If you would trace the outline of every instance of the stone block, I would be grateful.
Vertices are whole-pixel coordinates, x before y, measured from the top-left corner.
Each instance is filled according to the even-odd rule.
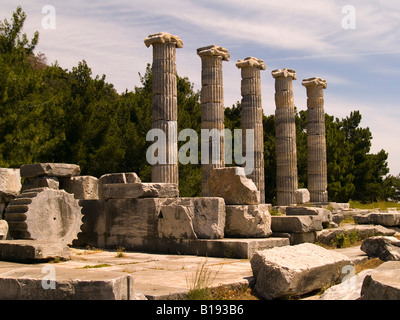
[[[370,272],[364,279],[361,290],[361,295],[360,300],[400,300],[400,261],[390,261],[382,264]]]
[[[226,218],[225,207],[225,203],[222,198],[214,197],[201,197],[197,198],[178,198],[174,201],[169,200],[166,205],[162,208],[159,222],[164,228],[166,223],[162,218],[165,206],[170,206],[177,216],[184,210],[186,216],[191,216],[194,233],[198,239],[220,239],[224,237],[224,231]],[[169,216],[171,217],[171,212],[169,212]],[[183,219],[187,219],[184,215]],[[177,221],[173,223],[179,222]]]
[[[58,242],[41,240],[4,240],[0,242],[0,260],[26,263],[41,262],[56,258],[60,258],[63,260],[70,260],[70,250],[68,246]]]
[[[209,195],[213,197],[220,197],[224,199],[226,204],[253,204],[255,205],[260,203],[260,194],[256,186],[252,180],[246,177],[244,170],[244,168],[238,167],[228,167],[226,168],[219,168],[213,169],[207,182],[207,186],[209,191]]]
[[[8,202],[20,193],[21,189],[21,182],[20,169],[6,168],[0,168],[0,200],[2,199],[7,202]]]
[[[395,234],[395,230],[388,229],[382,226],[364,225],[350,225],[331,229],[326,229],[317,232],[317,241],[323,244],[329,245],[340,235],[351,236],[361,240],[369,237],[381,235],[388,236],[392,236]]]
[[[6,240],[8,235],[8,229],[9,229],[7,221],[3,220],[0,219],[0,240]]]
[[[271,216],[269,212],[269,205],[263,204],[257,205],[226,205],[225,237],[242,238],[258,238],[267,237],[272,234],[271,227]]]
[[[137,174],[133,172],[129,172],[127,173],[114,173],[102,175],[99,179],[99,183],[102,184],[126,183],[141,183],[141,181]]]
[[[348,277],[339,284],[333,286],[327,289],[319,298],[319,300],[358,300],[361,296],[361,290],[363,282],[365,278],[373,269],[367,269],[362,271],[356,275],[349,274],[350,268],[348,270],[347,268],[342,271],[346,271]]]
[[[38,266],[17,268],[0,273],[0,300],[128,300],[135,299],[133,280],[132,276],[122,272],[80,269],[73,269],[65,268],[52,264]]]
[[[60,185],[58,177],[40,176],[38,177],[30,178],[26,178],[24,179],[24,183],[22,185],[21,192],[23,192],[30,189],[43,188],[48,188],[56,190],[59,190],[59,185]]]
[[[161,207],[161,212],[159,218],[158,226],[159,236],[162,237],[180,239],[197,239],[197,236],[194,230],[193,224],[194,214],[194,207],[193,203],[189,205],[184,205],[172,204],[165,206]]]
[[[331,284],[342,279],[346,275],[342,273],[342,268],[347,265],[351,265],[350,259],[345,255],[329,250],[325,249],[320,246],[308,243],[304,243],[298,245],[273,248],[272,249],[259,251],[254,254],[250,261],[255,281],[255,291],[264,299],[286,298],[289,296],[299,296]]]
[[[308,207],[304,207],[298,206],[300,207],[293,207],[291,206],[286,208],[286,215],[289,216],[297,216],[304,215],[317,216],[321,219],[323,224],[328,223],[332,221],[332,215],[331,211],[324,208]]]
[[[400,240],[392,236],[374,236],[376,237],[371,237],[364,240],[361,245],[361,250],[365,252],[368,256],[372,257],[376,257],[383,261],[400,261]]]
[[[354,221],[359,224],[373,224],[385,226],[389,227],[396,226],[400,225],[400,212],[396,211],[388,211],[386,212],[363,212],[357,213],[353,215]]]
[[[72,164],[58,163],[39,163],[37,164],[33,164],[25,165],[21,166],[20,170],[20,174],[22,178],[32,178],[40,176],[61,177],[67,177],[76,176],[80,174],[80,169],[79,165]]]
[[[317,216],[271,216],[271,228],[273,232],[303,233],[322,230],[322,220]]]
[[[75,199],[99,199],[98,190],[98,178],[91,176],[76,176],[68,179],[64,179],[64,180],[61,186],[64,190],[70,193],[74,194]]]
[[[295,191],[296,203],[298,204],[302,204],[310,202],[310,192],[307,190],[309,189],[298,189]]]
[[[123,199],[146,198],[167,198],[178,197],[179,195],[178,185],[170,183],[116,183],[114,184],[106,184],[102,185],[103,192],[102,196],[106,199]]]

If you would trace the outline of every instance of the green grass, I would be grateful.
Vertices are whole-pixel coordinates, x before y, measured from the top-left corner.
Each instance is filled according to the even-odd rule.
[[[350,208],[355,209],[373,209],[386,210],[389,208],[399,208],[400,210],[400,203],[390,202],[385,202],[383,201],[366,204],[356,201],[349,201],[350,205]]]
[[[190,280],[186,279],[189,289],[187,296],[187,300],[207,300],[211,299],[211,291],[209,287],[215,279],[219,271],[214,271],[210,270],[206,267],[207,259],[205,259],[203,263],[199,264],[195,272],[192,276]]]

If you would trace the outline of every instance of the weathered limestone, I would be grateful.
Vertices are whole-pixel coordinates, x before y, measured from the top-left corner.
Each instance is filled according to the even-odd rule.
[[[361,245],[361,250],[365,252],[369,256],[373,257],[377,257],[381,260],[386,261],[400,261],[400,240],[392,236],[377,236],[368,238],[363,241]]]
[[[3,220],[0,219],[0,240],[6,240],[8,235],[8,229],[9,229],[7,221]]]
[[[385,226],[389,227],[394,226],[399,226],[400,224],[400,212],[396,211],[378,212],[372,212],[366,211],[365,213],[363,212],[357,213],[353,215],[354,221],[359,224],[373,224]]]
[[[200,56],[202,64],[202,76],[201,81],[202,85],[201,94],[201,129],[209,130],[210,136],[208,141],[202,141],[202,143],[208,143],[209,150],[208,161],[202,160],[201,168],[202,174],[201,182],[202,184],[202,196],[211,196],[207,188],[207,181],[210,176],[211,169],[224,167],[225,163],[224,142],[224,117],[223,82],[222,61],[229,61],[230,57],[227,49],[218,46],[212,45],[197,49],[197,54]]]
[[[308,164],[308,188],[310,192],[310,196],[311,202],[328,202],[327,183],[327,169],[326,148],[325,125],[325,117],[323,91],[327,86],[326,80],[318,78],[303,79],[302,85],[307,88],[307,136]]]
[[[66,268],[52,264],[53,265],[44,265],[15,268],[5,271],[0,269],[0,300],[133,300],[136,296],[134,290],[133,277],[127,273],[112,271],[87,270]]]
[[[102,185],[103,193],[102,195],[104,199],[124,199],[147,198],[171,198],[179,196],[179,192],[177,184],[171,183],[116,183],[114,184],[106,184]]]
[[[41,176],[58,177],[56,178],[65,177],[78,176],[80,173],[80,167],[74,164],[54,163],[40,163],[36,164],[25,165],[21,166],[20,171],[21,178],[33,178]]]
[[[322,225],[322,221],[320,217],[316,216],[308,216],[271,216],[271,228],[274,233],[276,232],[279,233],[281,232],[286,233],[286,232],[291,233],[306,233],[310,232],[319,231],[323,229]]]
[[[67,245],[58,242],[43,240],[8,240],[4,241],[0,241],[0,261],[9,261],[25,263],[42,262],[52,259],[57,258],[64,260],[70,260],[70,250]]]
[[[338,236],[352,237],[360,240],[368,238],[374,236],[381,236],[379,235],[388,236],[393,236],[395,233],[395,231],[384,227],[379,225],[376,226],[372,225],[346,225],[341,227],[329,229],[325,229],[317,232],[317,241],[322,244],[326,244],[329,245],[338,238]]]
[[[361,296],[360,300],[400,300],[400,261],[388,261],[379,266],[367,274],[362,285],[361,292]]]
[[[342,271],[346,271],[347,275],[346,281],[345,279],[339,284],[333,286],[327,289],[319,298],[319,300],[358,300],[361,296],[361,290],[365,277],[372,272],[372,269],[367,269],[362,271],[356,275],[349,275],[349,270],[351,273],[351,268],[346,268]]]
[[[20,169],[8,168],[0,168],[0,219],[4,218],[3,216],[5,209],[9,202],[17,196],[20,192],[22,187],[21,182]]]
[[[6,210],[5,217],[9,225],[9,232],[12,239],[27,239],[56,241],[66,244],[71,244],[74,239],[76,239],[82,224],[82,217],[81,208],[73,195],[63,190],[56,190],[45,188],[40,189],[35,189],[27,190],[11,201]]]
[[[254,154],[254,170],[248,176],[255,184],[260,193],[260,203],[265,203],[265,192],[264,169],[264,155],[263,132],[262,114],[261,83],[260,70],[265,70],[266,68],[264,61],[253,57],[248,57],[243,60],[239,60],[236,65],[241,71],[241,92],[242,96],[241,105],[242,109],[241,113],[242,135],[243,139],[242,150],[248,150],[248,147],[246,143],[246,129],[254,129],[254,134],[253,146]]]
[[[225,207],[225,203],[222,198],[214,197],[201,197],[197,198],[178,198],[172,201],[169,199],[166,204],[162,206],[158,222],[158,228],[161,237],[178,238],[177,235],[181,234],[183,239],[222,239],[224,236],[224,230],[226,218]]]
[[[6,168],[0,168],[0,199],[6,202],[10,201],[12,199],[20,193],[21,189],[21,182],[20,169]]]
[[[255,280],[255,289],[258,294],[265,299],[283,298],[289,296],[299,296],[328,285],[343,278],[342,268],[347,265],[351,265],[350,259],[345,255],[329,250],[325,249],[320,246],[308,243],[298,244],[300,245],[280,247],[256,252],[250,260]]]
[[[194,230],[193,224],[194,214],[194,205],[186,205],[170,204],[170,205],[162,207],[159,221],[158,226],[159,235],[162,239],[162,237],[177,239],[197,239],[197,236]]]
[[[226,205],[225,237],[236,238],[261,238],[270,236],[272,234],[271,227],[271,216],[269,212],[269,206],[265,204],[261,204],[257,205]]]
[[[272,70],[272,75],[275,79],[275,100],[276,108],[275,112],[276,126],[276,147],[277,169],[277,202],[278,206],[288,206],[296,203],[296,195],[295,193],[298,188],[297,157],[296,139],[295,112],[292,81],[297,79],[295,70],[290,69]]]
[[[123,183],[141,183],[141,179],[137,176],[137,174],[133,172],[128,172],[130,173],[113,173],[102,175],[98,180],[98,195],[99,199],[103,199],[104,198],[103,193],[103,186],[105,185]]]
[[[287,216],[308,215],[316,216],[320,217],[324,226],[328,227],[329,224],[332,220],[332,214],[330,210],[324,208],[308,207],[303,207],[299,206],[301,207],[287,207],[286,210],[286,214]]]
[[[75,199],[99,199],[98,190],[98,178],[91,176],[76,176],[68,179],[64,179],[62,182],[61,188],[70,193],[74,194]]]
[[[232,204],[236,205],[245,204],[251,204],[256,205],[260,203],[260,193],[252,180],[247,178],[242,167],[229,167],[225,168],[217,168],[213,169],[207,182],[207,188],[211,197],[220,197],[224,199],[226,204]]]
[[[177,144],[177,102],[176,57],[176,48],[183,48],[183,41],[178,37],[165,32],[150,35],[144,40],[146,47],[153,46],[153,62],[152,66],[153,86],[152,90],[153,94],[152,105],[152,129],[162,129],[166,136],[166,163],[158,163],[152,166],[152,182],[167,183],[179,183],[177,155],[178,151]]]
[[[310,201],[310,191],[309,193],[308,189],[297,189],[295,193],[296,199],[296,203],[299,204],[309,203]]]

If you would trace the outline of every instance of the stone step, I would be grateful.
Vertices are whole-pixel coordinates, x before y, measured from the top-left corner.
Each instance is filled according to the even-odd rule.
[[[70,252],[69,247],[58,242],[49,241],[27,240],[2,240],[0,243],[0,260],[5,261],[21,262],[26,263],[39,262],[48,260],[53,259],[57,257],[67,261],[70,257]]]

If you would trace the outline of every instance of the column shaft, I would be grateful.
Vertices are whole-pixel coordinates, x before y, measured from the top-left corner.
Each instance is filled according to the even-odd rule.
[[[326,87],[326,81],[320,78],[311,78],[309,79],[304,79],[302,83],[307,89],[307,120],[308,118],[307,129],[308,136],[307,138],[308,160],[308,187],[310,194],[310,202],[328,202],[327,183],[327,170],[326,147],[325,124],[325,117],[323,91]]]
[[[152,129],[161,129],[165,132],[167,139],[166,152],[167,164],[156,163],[152,168],[152,182],[169,183],[174,183],[178,184],[179,181],[177,155],[178,152],[176,143],[177,139],[177,98],[176,59],[176,48],[180,48],[184,45],[178,36],[177,37],[164,32],[150,35],[145,40],[146,47],[153,46],[152,81]]]
[[[296,138],[295,115],[292,80],[296,80],[296,75],[295,70],[287,69],[275,70],[271,73],[275,79],[275,100],[276,108],[275,112],[276,128],[276,150],[277,172],[277,202],[279,206],[288,206],[296,203],[295,192],[298,187],[297,158]]]
[[[220,136],[218,139],[220,153],[218,155],[214,154],[211,149],[211,141],[209,141],[209,156],[208,163],[202,163],[201,168],[202,176],[201,180],[203,197],[208,195],[207,181],[213,168],[224,167],[224,113],[223,90],[223,82],[222,61],[229,61],[229,54],[227,49],[213,45],[197,49],[197,53],[200,57],[202,62],[201,80],[202,84],[201,95],[201,129],[211,130],[216,129],[220,131]],[[217,158],[219,155],[219,161],[215,165],[212,160]]]
[[[265,204],[265,192],[264,169],[264,151],[263,136],[262,113],[261,84],[260,70],[265,70],[265,66],[264,61],[253,57],[249,57],[245,59],[237,62],[236,66],[241,69],[241,93],[242,97],[241,104],[241,117],[243,141],[242,146],[244,151],[248,150],[246,135],[246,129],[254,129],[254,142],[252,140],[254,156],[254,169],[252,173],[248,175],[248,178],[252,179],[260,192],[260,202]]]

